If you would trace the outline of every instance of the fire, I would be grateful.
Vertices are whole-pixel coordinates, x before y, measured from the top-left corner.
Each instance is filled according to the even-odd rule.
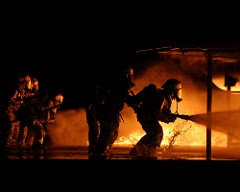
[[[164,136],[162,141],[161,146],[167,146],[171,145],[180,146],[205,146],[206,144],[206,127],[195,123],[190,121],[178,120],[177,119],[176,123],[172,124],[161,123],[161,124],[163,128]],[[121,136],[114,144],[114,145],[121,146],[127,146],[136,144],[141,138],[141,137],[145,135],[145,131],[139,130],[138,131],[134,131],[127,136]],[[212,130],[212,146],[227,146],[227,135],[223,133]]]
[[[137,132],[132,132],[132,133],[128,135],[128,137],[122,136],[113,144],[120,145],[132,145],[137,143],[142,136],[144,136],[144,133],[143,133],[139,131],[135,131]]]

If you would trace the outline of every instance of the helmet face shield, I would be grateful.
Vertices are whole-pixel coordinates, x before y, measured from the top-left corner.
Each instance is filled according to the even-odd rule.
[[[125,81],[126,84],[127,82],[127,87],[128,85],[130,89],[132,87],[136,84],[133,83],[134,79],[134,72],[133,68],[128,68],[125,72],[124,79],[121,79]]]
[[[168,79],[162,86],[163,89],[167,91],[166,92],[172,96],[172,98],[177,100],[177,102],[183,101],[182,100],[182,85],[180,81],[176,79]]]
[[[177,101],[178,102],[182,101],[182,85],[180,84],[179,83],[176,87],[176,89],[174,95]]]
[[[182,100],[182,89],[178,89],[176,92],[176,98],[177,102],[183,101]]]
[[[38,91],[39,89],[39,82],[35,80],[36,81],[32,82],[32,90],[34,91]]]
[[[26,75],[24,76],[19,79],[20,87],[23,87],[21,88],[26,89],[31,90],[32,86],[32,84],[31,77],[28,75]]]
[[[61,104],[63,103],[63,99],[64,99],[63,95],[59,94],[54,97],[56,98],[54,98],[56,103]]]
[[[32,84],[31,79],[30,81],[26,81],[26,88],[29,90],[33,89],[32,88]]]
[[[134,72],[133,68],[129,68],[129,75],[131,80],[133,81],[134,77]]]

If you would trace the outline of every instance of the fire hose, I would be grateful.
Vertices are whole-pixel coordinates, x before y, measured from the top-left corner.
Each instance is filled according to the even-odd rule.
[[[180,118],[184,120],[189,120],[189,115],[185,115],[176,113],[172,114],[170,114],[174,117]]]

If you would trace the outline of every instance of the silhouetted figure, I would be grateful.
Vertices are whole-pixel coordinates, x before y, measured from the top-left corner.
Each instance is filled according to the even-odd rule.
[[[22,112],[25,106],[24,100],[28,98],[33,96],[32,92],[31,91],[32,86],[31,82],[31,78],[29,75],[25,75],[19,79],[16,90],[15,89],[13,93],[10,97],[4,111],[4,120],[5,124],[3,129],[4,133],[3,140],[3,146],[6,147],[10,146],[12,143],[13,138],[15,133],[16,126],[18,126],[17,122],[21,123],[19,124],[19,128],[18,139],[17,144],[21,144],[21,138],[25,137],[26,133],[25,124],[26,123],[22,117]]]
[[[117,138],[118,137],[119,127],[121,116],[120,112],[121,112],[128,96],[128,92],[134,84],[132,82],[131,75],[132,69],[128,68],[123,68],[125,69],[120,70],[115,73],[111,71],[98,83],[96,90],[96,95],[92,101],[91,101],[86,109],[87,119],[88,124],[89,128],[89,136],[88,134],[89,142],[89,158],[101,158],[105,159],[109,156],[108,152],[111,147]]]
[[[133,108],[137,116],[137,121],[141,124],[142,128],[146,133],[137,143],[133,149],[131,150],[130,154],[137,158],[150,159],[157,159],[157,150],[160,146],[163,138],[163,131],[162,126],[158,123],[161,121],[167,123],[173,122],[177,119],[171,112],[171,106],[173,99],[180,103],[181,99],[181,91],[182,87],[181,82],[175,79],[169,79],[162,85],[161,89],[157,88],[156,85],[152,84],[148,85],[144,89],[134,96],[130,96],[128,100],[128,105]]]

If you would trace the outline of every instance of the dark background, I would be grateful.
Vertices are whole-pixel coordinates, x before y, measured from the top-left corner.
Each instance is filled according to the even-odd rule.
[[[172,45],[176,46],[201,45],[235,45],[240,43],[240,25],[238,5],[232,5],[230,9],[225,1],[222,9],[217,8],[220,2],[208,8],[210,2],[193,2],[193,6],[179,6],[172,0],[168,6],[158,1],[158,5],[149,8],[144,4],[142,9],[138,8],[136,3],[127,12],[120,7],[117,11],[110,6],[91,6],[87,9],[81,4],[66,6],[65,1],[59,9],[60,1],[53,6],[47,4],[43,6],[29,4],[24,6],[22,1],[20,7],[12,3],[9,7],[2,6],[0,24],[1,29],[0,38],[1,55],[0,60],[1,65],[0,76],[0,98],[1,103],[5,101],[9,91],[19,75],[26,73],[30,73],[39,78],[41,89],[48,91],[55,89],[60,89],[64,91],[65,97],[64,108],[76,108],[84,104],[100,74],[107,68],[111,66],[116,66],[116,57],[124,61],[131,62],[135,55],[135,50]],[[194,181],[200,181],[195,176],[202,179],[202,175],[208,176],[205,180],[208,184],[217,181],[214,188],[224,181],[234,181],[228,186],[234,186],[237,177],[233,179],[233,173],[240,173],[234,164],[232,168],[228,161],[206,164],[201,162],[197,165],[190,166],[188,161],[186,166],[184,160],[182,166],[177,162],[167,162],[162,166],[157,162],[150,162],[153,167],[147,162],[132,162],[129,168],[124,164],[121,168],[127,167],[126,171],[132,170],[133,166],[137,164],[135,172],[140,170],[141,179],[145,182],[144,171],[148,172],[146,175],[152,175],[147,170],[159,169],[159,173],[165,170],[169,177],[163,176],[172,184],[174,178],[184,178],[184,183],[190,177],[178,177],[184,174],[188,176],[194,174]],[[84,169],[79,164],[69,169],[69,163],[66,169],[54,160],[51,169],[56,165],[56,172],[66,184],[66,176],[72,175],[69,171],[76,170],[77,166],[81,168],[76,172],[81,174]],[[103,174],[111,163],[107,162],[102,166],[90,162],[86,173],[96,173],[96,169],[102,169],[97,171]],[[12,168],[11,172],[23,167],[22,174],[28,168],[29,162],[24,166],[13,166],[13,162],[7,167]],[[48,165],[42,163],[44,170],[49,171]],[[159,177],[150,177],[152,186],[152,180]],[[177,170],[181,175],[175,177]],[[203,5],[199,11],[199,3]],[[72,179],[68,187],[73,185]],[[120,165],[118,161],[114,168]],[[130,180],[132,185],[132,174]],[[67,170],[67,174],[62,173]],[[143,66],[135,66],[140,68]]]
[[[230,11],[230,14],[219,10],[214,12],[202,10],[198,11],[194,9],[188,12],[181,10],[175,11],[170,9],[164,12],[164,8],[153,10],[146,10],[134,12],[132,9],[128,15],[123,9],[116,13],[114,9],[109,12],[91,10],[91,12],[85,12],[60,9],[54,9],[37,11],[33,10],[29,12],[19,11],[15,14],[8,12],[2,17],[1,46],[1,68],[0,77],[1,101],[6,100],[7,96],[18,77],[23,74],[28,73],[39,78],[41,89],[47,92],[62,91],[65,95],[65,108],[75,108],[83,106],[94,90],[94,85],[105,72],[113,70],[127,63],[134,63],[136,60],[135,50],[147,49],[164,46],[218,46],[239,45],[240,39],[240,21],[237,12]],[[143,66],[134,66],[140,68]]]

